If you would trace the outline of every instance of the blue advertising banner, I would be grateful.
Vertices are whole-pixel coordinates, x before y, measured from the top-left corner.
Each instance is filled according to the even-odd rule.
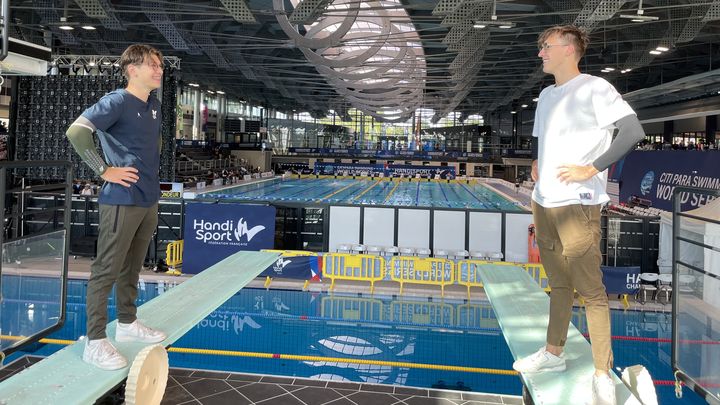
[[[720,189],[720,164],[718,164],[718,154],[712,151],[692,151],[675,150],[671,151],[634,151],[626,157],[621,165],[616,165],[614,176],[620,169],[620,202],[626,202],[632,198],[639,198],[650,201],[653,207],[665,210],[671,210],[673,190],[677,186],[683,186],[705,188],[715,190]],[[707,203],[713,198],[705,195],[692,193],[682,193],[681,198],[683,211],[696,208]]]
[[[360,175],[364,172],[371,173],[378,173],[383,172],[383,164],[355,164],[347,163],[349,164],[337,163],[314,163],[314,170],[315,174],[326,175],[342,174],[346,171],[348,175]]]
[[[465,152],[443,151],[402,150],[372,149],[350,149],[328,148],[299,148],[291,147],[287,149],[291,153],[315,155],[345,155],[348,157],[369,157],[384,158],[388,159],[392,158],[403,159],[428,160],[441,157],[452,158],[486,158],[492,155],[488,152]],[[532,151],[528,150],[509,150],[508,153],[518,157],[529,157]]]
[[[446,179],[455,179],[455,170],[454,166],[423,166],[401,165],[389,165],[389,174],[400,174],[412,176],[419,174],[422,176],[437,175],[441,178]]]
[[[424,166],[402,165],[365,164],[321,163],[315,163],[314,168],[315,174],[326,175],[330,175],[347,173],[349,175],[360,175],[363,173],[383,173],[386,177],[396,174],[409,176],[413,177],[418,174],[425,177],[432,175],[436,175],[443,179],[455,179],[455,170],[454,166]]]
[[[275,277],[295,279],[306,280],[315,280],[320,281],[320,267],[319,263],[322,259],[322,256],[280,256],[275,263],[270,266],[259,275],[263,277]]]
[[[601,266],[601,268],[603,275],[603,282],[606,288],[606,292],[609,294],[636,294],[639,288],[639,277],[641,270],[639,266],[625,267]]]
[[[190,203],[186,206],[184,234],[183,272],[193,274],[198,273],[236,252],[243,250],[258,251],[262,249],[272,249],[274,244],[275,224],[275,207],[267,206],[236,204],[216,204]]]

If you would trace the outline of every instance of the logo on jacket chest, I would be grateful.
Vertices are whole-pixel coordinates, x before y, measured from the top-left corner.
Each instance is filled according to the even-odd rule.
[[[151,110],[153,120],[156,120],[157,118],[157,110]],[[137,116],[138,118],[142,118],[142,114],[141,116],[140,112],[137,112]]]

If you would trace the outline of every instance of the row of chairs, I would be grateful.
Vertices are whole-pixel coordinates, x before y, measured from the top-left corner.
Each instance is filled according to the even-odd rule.
[[[672,278],[672,274],[640,273],[640,284],[636,299],[642,304],[650,300],[662,303],[669,303],[673,292]],[[689,293],[693,292],[696,279],[695,276],[687,274],[680,274],[678,277],[678,284],[677,291],[681,293]]]
[[[393,256],[397,255],[406,256],[429,257],[456,259],[469,259],[496,261],[502,261],[504,257],[502,252],[473,251],[446,249],[435,249],[411,247],[383,246],[358,244],[338,244],[335,251],[339,253],[370,254],[388,256]]]

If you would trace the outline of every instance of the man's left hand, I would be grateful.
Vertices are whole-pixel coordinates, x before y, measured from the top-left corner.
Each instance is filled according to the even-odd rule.
[[[582,166],[578,165],[562,165],[558,167],[557,178],[563,183],[568,184],[572,182],[580,182],[589,179],[600,172],[591,165],[586,165]]]

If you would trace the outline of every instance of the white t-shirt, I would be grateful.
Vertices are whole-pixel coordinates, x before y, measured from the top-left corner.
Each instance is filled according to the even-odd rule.
[[[540,94],[536,109],[533,136],[539,138],[538,159],[539,180],[537,181],[531,198],[541,206],[549,208],[574,204],[595,205],[610,201],[606,191],[607,171],[602,172],[583,182],[564,184],[557,178],[558,167],[566,164],[589,165],[610,147],[615,122],[622,118],[635,113],[611,84],[601,78],[585,74],[581,74],[560,86],[553,85],[544,89]]]

